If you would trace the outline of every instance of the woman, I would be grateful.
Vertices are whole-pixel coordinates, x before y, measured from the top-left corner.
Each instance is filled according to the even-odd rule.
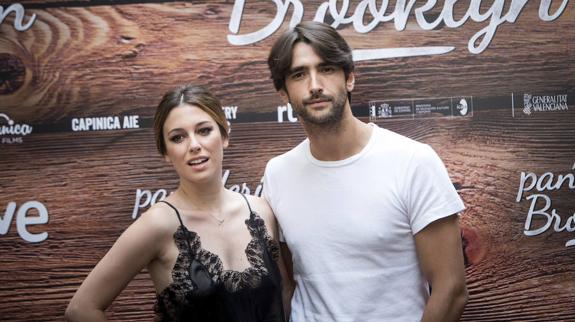
[[[156,288],[157,298],[154,310],[157,321],[222,321],[269,322],[284,321],[281,293],[281,268],[283,274],[283,264],[278,253],[276,223],[271,210],[263,199],[239,194],[226,189],[221,181],[223,151],[228,145],[229,128],[219,101],[203,88],[186,85],[165,94],[156,112],[154,123],[155,137],[158,150],[175,169],[180,179],[178,189],[163,201],[157,203],[127,228],[82,284],[72,299],[66,311],[66,318],[71,321],[105,321],[104,311],[134,276],[147,267]]]

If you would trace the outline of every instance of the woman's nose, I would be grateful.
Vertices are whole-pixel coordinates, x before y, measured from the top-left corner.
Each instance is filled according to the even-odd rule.
[[[201,146],[199,142],[196,138],[195,135],[191,135],[193,136],[190,136],[190,141],[189,148],[190,152],[197,152],[201,150]]]

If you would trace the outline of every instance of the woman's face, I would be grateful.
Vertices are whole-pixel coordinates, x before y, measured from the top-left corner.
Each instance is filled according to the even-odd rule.
[[[166,148],[166,152],[165,159],[173,165],[180,178],[193,182],[204,182],[214,179],[221,180],[221,173],[223,157],[223,149],[228,146],[228,138],[223,138],[218,125],[210,115],[198,107],[186,104],[183,104],[171,110],[167,117],[163,127],[163,132]]]

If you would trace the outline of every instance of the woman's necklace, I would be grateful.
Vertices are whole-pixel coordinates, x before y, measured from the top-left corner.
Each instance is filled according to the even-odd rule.
[[[216,216],[209,212],[206,212],[207,214],[215,220],[218,226],[218,227],[222,226],[227,218],[227,217],[224,213],[224,217],[220,219],[220,218]],[[186,192],[182,190],[182,194],[183,192],[184,196],[186,196]]]
[[[226,217],[224,217],[221,219],[214,215],[210,213],[207,214],[209,215],[217,222],[218,226],[222,226],[224,223],[226,219]]]

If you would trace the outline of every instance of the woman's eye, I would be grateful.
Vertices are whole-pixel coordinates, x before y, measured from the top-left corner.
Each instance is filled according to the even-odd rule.
[[[201,135],[206,136],[210,134],[213,129],[210,127],[205,127],[207,128],[202,128],[198,130],[198,133]]]
[[[181,135],[175,135],[171,137],[170,136],[170,141],[174,142],[175,143],[179,143],[183,141],[183,136]]]

